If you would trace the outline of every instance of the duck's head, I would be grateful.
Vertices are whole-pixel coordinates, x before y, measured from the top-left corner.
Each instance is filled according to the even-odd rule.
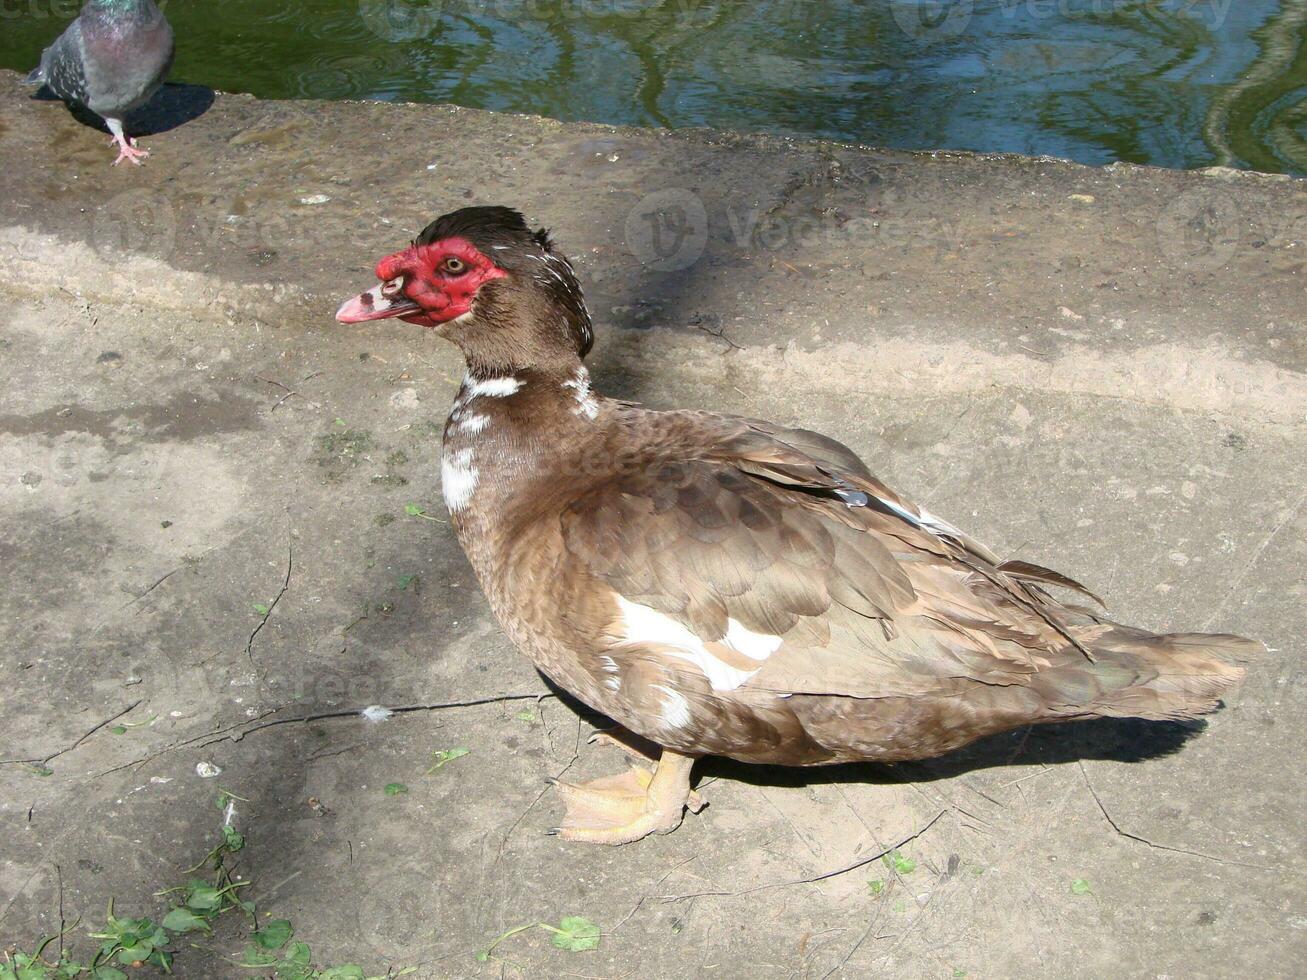
[[[344,302],[335,317],[346,324],[394,317],[432,329],[460,346],[471,365],[501,369],[539,366],[562,359],[573,361],[588,354],[593,340],[591,321],[573,269],[567,258],[555,250],[546,230],[531,231],[522,214],[504,206],[467,207],[444,215],[432,222],[409,247],[380,259],[375,270],[379,284]]]

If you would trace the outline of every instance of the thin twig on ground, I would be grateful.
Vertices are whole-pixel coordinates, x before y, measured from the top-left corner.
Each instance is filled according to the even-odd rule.
[[[282,586],[276,597],[270,603],[258,624],[254,628],[247,641],[246,652],[251,667],[257,672],[257,666],[254,659],[253,650],[254,641],[258,634],[266,624],[276,607],[288,590],[293,568],[293,538],[288,534],[288,551],[285,575]]]
[[[1145,845],[1153,849],[1188,855],[1230,865],[1268,870],[1276,870],[1266,866],[1239,861],[1234,861],[1206,853],[1156,842],[1142,836],[1123,829],[1109,812],[1096,791],[1090,779],[1082,761],[1077,761],[1086,786],[1097,807],[1106,821],[1118,835]]]
[[[39,763],[43,765],[55,759],[76,749],[96,733],[133,710],[143,702],[140,698],[108,718],[101,721],[70,745],[43,758],[0,760],[0,765],[9,765],[16,764],[29,765]]]
[[[138,602],[143,599],[164,582],[173,575],[187,567],[188,565],[184,564],[174,568],[154,581],[154,583],[119,607],[119,612]]]
[[[545,785],[531,802],[518,816],[504,834],[500,841],[493,866],[497,866],[502,859],[508,842],[517,828],[525,818],[543,798],[546,793],[572,768],[579,759],[580,736],[584,720],[581,716],[577,716],[577,731],[573,754],[570,760],[556,774],[545,781]],[[543,707],[540,711],[543,722]]]
[[[200,734],[166,747],[143,758],[114,767],[97,774],[96,779],[125,769],[142,766],[164,755],[193,746],[203,748],[225,739],[236,742],[253,733],[278,726],[352,717],[362,718],[363,709],[359,707],[263,721],[293,705],[293,701],[269,710],[254,718],[220,729]],[[400,706],[388,709],[393,715],[477,706],[513,701],[557,697],[552,694],[533,693],[508,694],[456,701]]]
[[[881,898],[875,915],[870,918],[866,926],[855,942],[839,961],[829,970],[822,975],[821,980],[825,980],[832,975],[842,970],[863,945],[872,932],[876,930],[882,920],[887,900],[894,890],[894,885],[898,883],[897,878],[891,880],[890,887]],[[877,938],[882,938],[878,934]]]
[[[535,699],[543,697],[539,693],[522,693],[520,694],[508,694],[457,701],[400,706],[386,709],[395,715],[476,706],[522,700]],[[299,722],[306,723],[316,721],[362,716],[363,709],[353,708],[318,713],[290,718],[276,719],[255,725],[228,737],[232,741],[240,741],[248,735],[270,728]],[[222,740],[216,736],[212,741]],[[550,698],[555,695],[543,695]],[[202,746],[213,742],[204,742]]]
[[[64,934],[67,928],[65,915],[64,896],[64,886],[61,865],[57,862],[55,865],[58,883],[59,936],[58,941],[59,963],[64,962]]]
[[[840,876],[870,864],[924,835],[942,817],[950,810],[946,807],[938,812],[922,827],[899,841],[871,855],[839,868],[812,876],[787,881],[766,883],[735,891],[718,890],[657,897],[663,902],[672,902],[701,897],[729,897],[750,894],[765,890],[819,882]]]
[[[610,935],[614,934],[637,913],[650,896],[645,895],[641,897],[628,913],[606,934]],[[695,854],[677,863],[658,878],[655,884],[660,884],[682,867],[698,859],[701,855]]]
[[[269,414],[276,411],[276,409],[288,399],[293,396],[297,396],[299,393],[281,382],[271,379],[256,375],[256,380],[275,386],[283,390],[285,393],[272,407],[269,411]]]

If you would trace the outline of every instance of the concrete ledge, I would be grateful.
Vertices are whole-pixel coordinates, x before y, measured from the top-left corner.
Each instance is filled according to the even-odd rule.
[[[1225,171],[1192,173],[960,154],[911,154],[729,134],[644,132],[429,106],[263,102],[224,94],[191,123],[147,138],[147,167],[114,170],[99,136],[0,72],[0,162],[6,174],[0,229],[0,550],[9,585],[0,596],[0,822],[9,845],[0,872],[0,941],[28,943],[67,915],[160,913],[156,897],[212,846],[217,785],[244,797],[235,820],[250,841],[241,863],[266,911],[291,918],[319,961],[417,967],[421,977],[513,975],[950,976],[1286,975],[1307,955],[1300,811],[1307,588],[1307,334],[1303,304],[1307,193],[1299,181]],[[584,745],[590,722],[554,700],[421,710],[376,725],[348,714],[370,704],[426,705],[546,691],[494,625],[443,519],[437,468],[439,430],[462,369],[452,350],[418,329],[383,323],[347,330],[330,319],[338,301],[371,280],[370,265],[443,211],[471,201],[512,204],[550,226],[578,263],[601,330],[593,368],[605,390],[658,405],[697,406],[811,425],[849,442],[883,478],[1003,551],[1058,567],[1106,595],[1118,617],[1156,628],[1232,630],[1262,637],[1274,651],[1204,733],[1112,724],[1019,732],[926,765],[797,772],[706,764],[708,809],[671,836],[599,853],[542,836],[559,809],[542,776],[613,771],[617,754]],[[527,933],[487,966],[472,955],[510,926],[586,914],[605,930],[600,951],[572,956]],[[226,922],[212,941],[177,957],[180,977],[239,977],[240,928]],[[918,867],[897,879],[878,863],[813,884],[787,884],[850,864],[929,825],[905,850]],[[472,752],[426,777],[434,751],[457,745]],[[100,723],[116,717],[138,726],[118,736]]]

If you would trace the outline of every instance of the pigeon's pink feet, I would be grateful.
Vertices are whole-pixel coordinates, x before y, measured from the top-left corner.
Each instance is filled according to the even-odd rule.
[[[140,166],[143,159],[150,155],[148,150],[138,149],[134,138],[115,136],[110,139],[110,145],[117,145],[119,149],[119,155],[112,165],[116,166],[125,159],[135,165]]]

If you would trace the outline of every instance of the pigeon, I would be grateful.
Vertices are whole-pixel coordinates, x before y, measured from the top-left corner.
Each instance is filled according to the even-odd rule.
[[[149,153],[124,134],[123,121],[126,114],[148,102],[165,80],[174,59],[174,37],[171,27],[154,0],[88,0],[77,18],[42,54],[40,65],[28,76],[28,83],[43,83],[57,96],[72,105],[85,107],[104,119],[120,152],[114,166],[126,159],[137,166]]]

